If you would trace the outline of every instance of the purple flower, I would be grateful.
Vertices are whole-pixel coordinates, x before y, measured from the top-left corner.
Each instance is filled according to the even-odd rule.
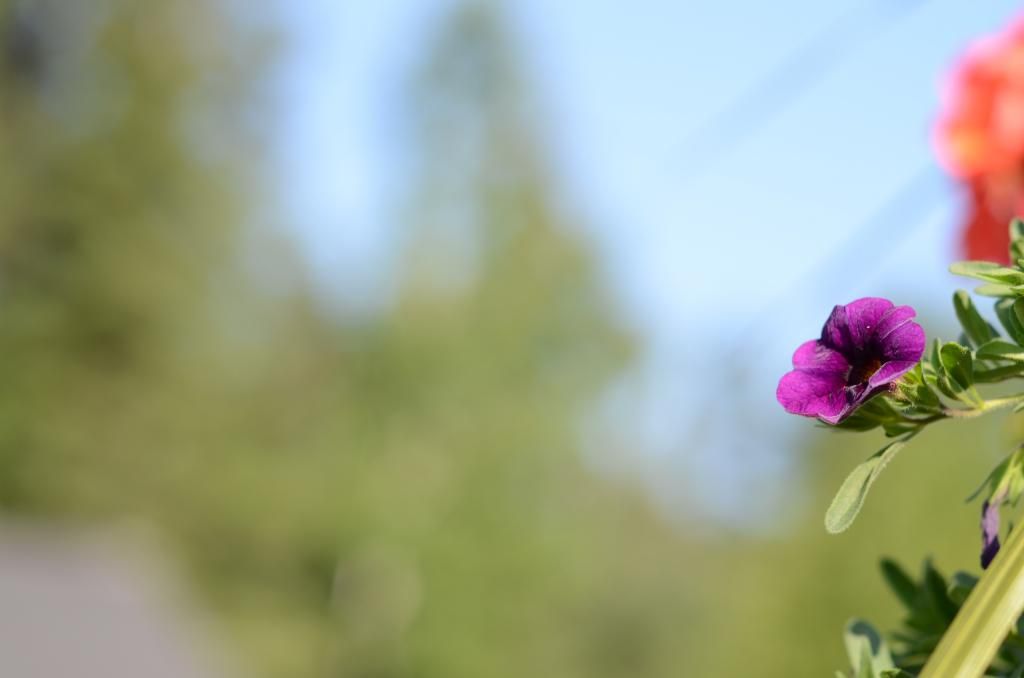
[[[836,305],[824,326],[820,339],[804,342],[793,355],[793,370],[781,377],[776,394],[777,399],[788,412],[819,419],[829,424],[837,424],[854,412],[859,406],[882,391],[916,365],[923,355],[926,341],[923,329],[911,319],[917,314],[910,306],[894,306],[890,300],[869,297],[856,300],[846,305]]]
[[[983,541],[983,546],[981,554],[981,568],[986,569],[1000,549],[1000,544],[998,536],[1000,523],[999,508],[1003,500],[1003,496],[983,503],[981,524]]]

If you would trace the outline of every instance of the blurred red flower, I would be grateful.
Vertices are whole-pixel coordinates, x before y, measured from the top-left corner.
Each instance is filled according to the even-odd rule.
[[[1019,174],[1010,176],[998,175],[966,182],[967,214],[961,234],[960,247],[963,256],[971,260],[982,260],[1009,263],[1009,237],[1008,224],[1014,216],[1024,215],[1024,179]]]
[[[1008,262],[1008,223],[1012,217],[1024,214],[1024,16],[1000,34],[986,38],[971,47],[954,69],[945,94],[942,113],[936,131],[936,144],[942,164],[964,186],[969,205],[961,240],[962,251],[967,258]]]

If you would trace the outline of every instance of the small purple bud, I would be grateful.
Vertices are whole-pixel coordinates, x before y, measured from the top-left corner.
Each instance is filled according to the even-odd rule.
[[[981,524],[983,543],[981,555],[981,568],[986,569],[1000,549],[1000,544],[998,536],[1000,520],[999,507],[1002,502],[999,498],[992,502],[987,501],[983,502]]]
[[[891,301],[880,298],[862,298],[845,305],[837,305],[826,322],[819,339],[806,342],[798,347],[793,357],[793,370],[782,376],[777,389],[776,398],[788,412],[819,419],[827,424],[839,424],[869,399],[885,391],[904,374],[913,368],[924,354],[926,340],[924,330],[911,319],[917,314],[910,306],[895,306]]]

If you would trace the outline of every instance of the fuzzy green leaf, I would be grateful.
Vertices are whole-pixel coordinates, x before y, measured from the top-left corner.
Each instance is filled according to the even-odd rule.
[[[1024,323],[1022,323],[1020,313],[1022,309],[1015,299],[1002,299],[995,303],[995,310],[997,317],[1011,339],[1018,344],[1024,345]]]
[[[971,351],[966,347],[954,342],[947,342],[941,346],[939,353],[940,361],[948,377],[952,380],[954,384],[964,389],[970,388],[973,384],[973,362]]]
[[[895,666],[889,649],[879,632],[869,623],[863,620],[855,619],[847,623],[844,633],[844,642],[855,676],[859,677],[874,678],[880,675],[882,671],[893,670]]]
[[[1008,285],[997,285],[993,283],[988,285],[980,285],[974,289],[974,293],[983,297],[1006,297],[1015,298],[1019,296],[1017,288],[1022,286]]]
[[[939,347],[939,361],[949,386],[955,398],[973,408],[979,407],[985,402],[973,386],[974,382],[973,357],[971,351],[963,345],[953,342],[947,342]]]
[[[981,296],[1015,298],[1017,294],[1012,286],[1000,284],[985,284],[974,288],[974,293]]]
[[[982,280],[986,282],[1012,286],[1024,284],[1024,272],[1013,268],[1004,267],[994,263],[981,261],[966,261],[952,264],[949,269],[953,274]]]
[[[1020,259],[1024,258],[1024,221],[1019,218],[1014,218],[1011,222],[1009,227],[1010,239],[1010,253],[1011,259],[1017,260],[1019,265]]]
[[[1001,339],[993,339],[979,346],[976,352],[977,359],[994,360],[1007,360],[1019,362],[1024,362],[1024,348],[1017,344]]]
[[[935,338],[928,355],[928,362],[924,372],[926,382],[931,386],[937,389],[945,396],[952,399],[959,399],[957,391],[951,383],[946,374],[940,358],[940,351],[942,344],[942,340]]]
[[[883,558],[879,564],[885,581],[905,606],[910,610],[915,605],[917,598],[917,587],[912,578],[894,561],[888,558]]]
[[[845,531],[852,524],[863,505],[869,490],[883,469],[907,443],[912,435],[892,442],[887,445],[856,467],[843,482],[826,512],[825,525],[828,532],[835,534]]]
[[[967,337],[972,345],[977,347],[994,338],[996,334],[988,322],[980,315],[969,294],[963,290],[957,290],[953,297],[954,309]]]

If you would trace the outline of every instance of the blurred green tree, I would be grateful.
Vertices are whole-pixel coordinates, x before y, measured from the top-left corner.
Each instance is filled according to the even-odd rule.
[[[212,111],[227,101],[228,92],[212,96],[220,82],[234,77],[227,17],[215,2],[109,2],[98,6],[40,1],[5,3],[0,140],[0,307],[0,352],[5,356],[0,419],[0,505],[47,512],[74,509],[88,496],[89,506],[121,505],[108,486],[111,464],[127,463],[126,470],[150,456],[123,433],[134,427],[133,409],[186,366],[186,350],[197,328],[207,327],[213,299],[233,267],[243,202],[236,185],[238,156],[225,161],[209,141],[214,134],[236,154],[245,152],[224,111]]]
[[[406,144],[411,172],[399,292],[393,310],[373,326],[345,329],[347,398],[341,408],[347,452],[337,458],[345,481],[345,526],[330,600],[341,632],[332,663],[338,676],[519,676],[525,674],[572,676],[677,675],[674,635],[684,628],[689,609],[671,577],[662,576],[675,543],[670,530],[652,516],[639,495],[616,489],[586,471],[578,454],[578,425],[586,407],[630,354],[630,341],[615,324],[613,311],[569,222],[555,205],[523,87],[498,12],[490,5],[466,4],[445,21],[424,64],[410,83]]]
[[[252,664],[267,675],[611,675],[671,673],[669,624],[681,630],[681,607],[650,607],[680,592],[641,576],[657,559],[632,560],[645,547],[673,543],[637,495],[616,491],[584,471],[576,452],[578,421],[589,400],[630,353],[585,254],[548,194],[549,180],[498,19],[491,9],[470,5],[455,12],[413,88],[407,141],[413,152],[400,292],[393,308],[368,322],[340,322],[326,315],[300,283],[267,295],[246,281],[242,166],[250,150],[223,140],[238,112],[218,108],[252,75],[237,65],[246,43],[214,2],[109,3],[98,17],[66,2],[5,5],[7,62],[4,71],[0,233],[0,348],[6,377],[0,388],[0,503],[8,513],[84,522],[134,518],[152,526],[182,558]]]

